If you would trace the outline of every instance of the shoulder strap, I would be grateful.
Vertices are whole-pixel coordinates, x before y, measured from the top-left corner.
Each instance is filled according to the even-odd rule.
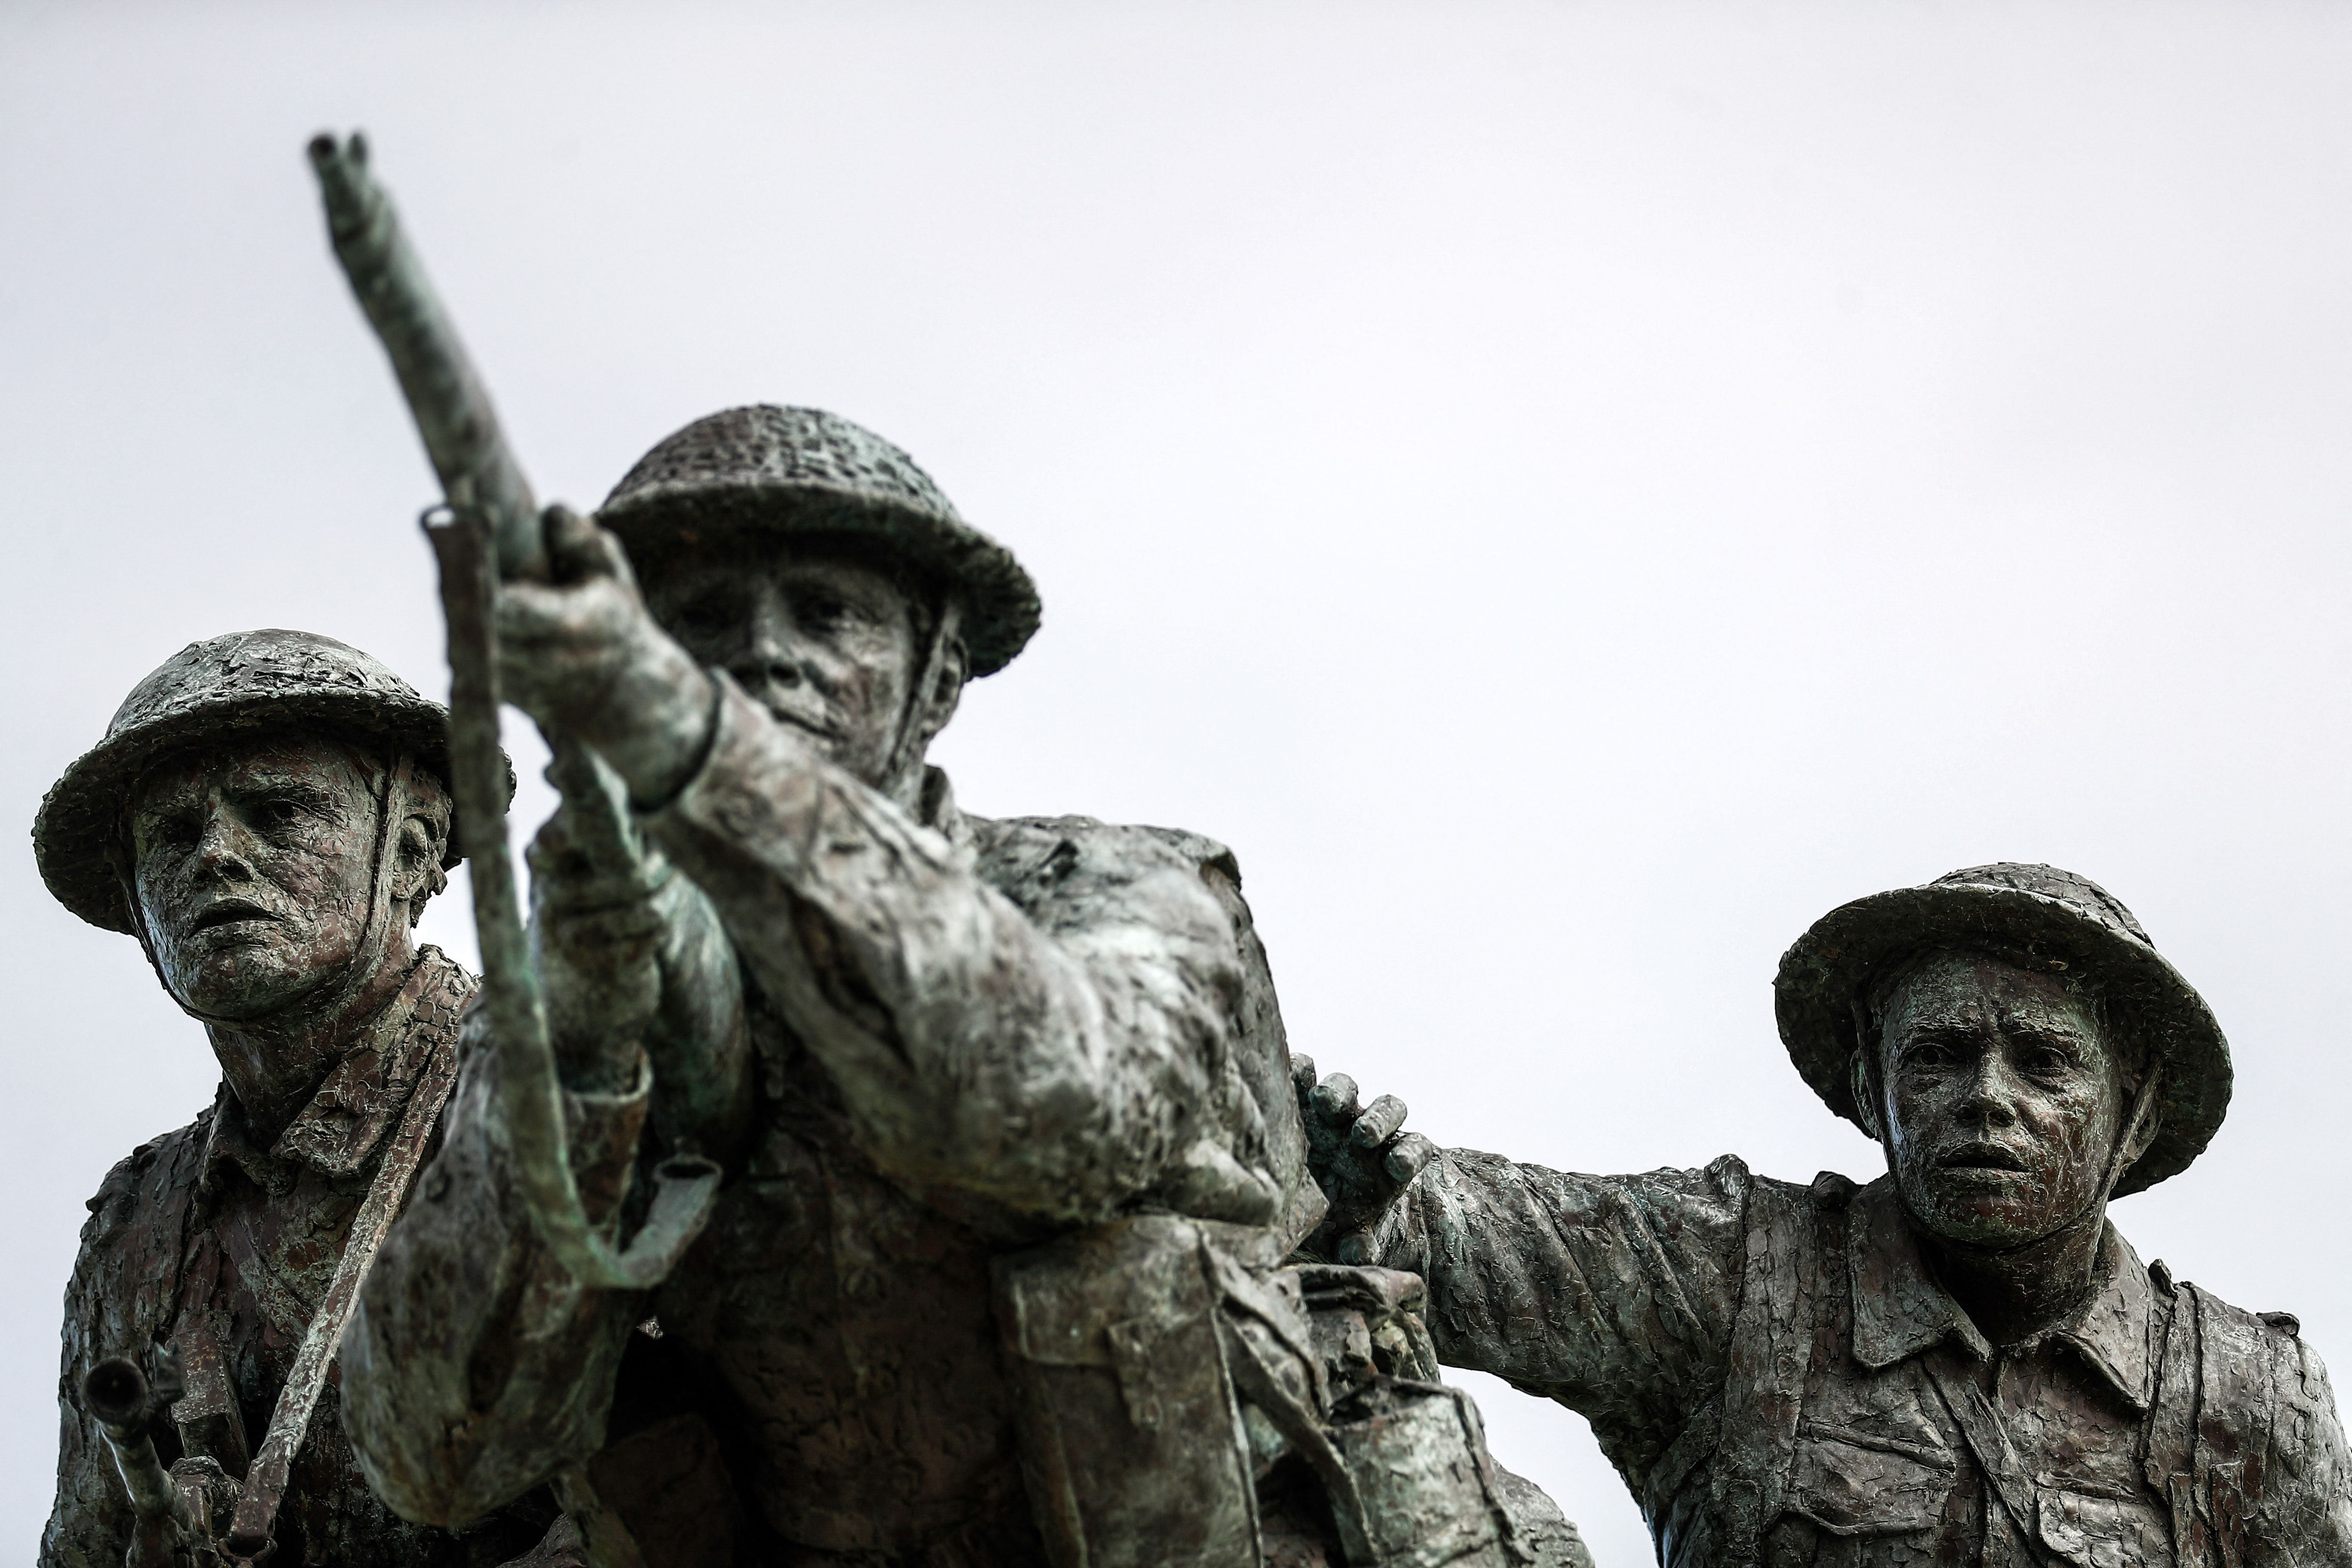
[[[1711,1482],[1713,1510],[1721,1530],[1719,1561],[1728,1568],[1761,1563],[1764,1532],[1780,1513],[1820,1326],[1834,1315],[1822,1310],[1843,1281],[1843,1269],[1825,1268],[1826,1254],[1843,1258],[1843,1203],[1820,1201],[1850,1195],[1850,1183],[1823,1192],[1757,1181],[1748,1194],[1741,1294],[1719,1404],[1720,1435]]]
[[[2271,1418],[2277,1408],[2277,1391],[2272,1387],[2273,1359],[2265,1337],[2270,1331],[2258,1321],[2184,1281],[2179,1291],[2196,1317],[2198,1406],[2190,1479],[2198,1525],[2210,1536],[2205,1561],[2221,1568],[2240,1568],[2250,1536],[2250,1522],[2261,1504],[2271,1458]]]
[[[289,1479],[290,1468],[334,1355],[356,1306],[359,1290],[409,1189],[457,1078],[457,1056],[453,1041],[437,1041],[383,1162],[354,1220],[332,1280],[308,1331],[273,1412],[261,1451],[250,1468],[227,1540],[231,1552],[247,1560],[265,1555],[271,1543],[276,1515]]]
[[[2193,1292],[2177,1288],[2160,1261],[2149,1271],[2166,1307],[2157,1359],[2157,1384],[2142,1441],[2142,1474],[2148,1489],[2167,1502],[2177,1568],[2213,1568],[2212,1535],[2196,1505],[2193,1473],[2200,1388],[2201,1322]]]

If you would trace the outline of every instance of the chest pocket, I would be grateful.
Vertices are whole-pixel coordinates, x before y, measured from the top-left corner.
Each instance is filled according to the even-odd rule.
[[[1882,1536],[1927,1531],[1936,1527],[1958,1473],[1957,1460],[1948,1454],[1823,1424],[1809,1423],[1794,1451],[1785,1506],[1830,1535],[1843,1537]]]
[[[2081,1568],[2162,1568],[2174,1561],[2168,1518],[2152,1500],[2126,1500],[2046,1486],[2036,1488],[2039,1532],[2043,1543],[2066,1562]]]

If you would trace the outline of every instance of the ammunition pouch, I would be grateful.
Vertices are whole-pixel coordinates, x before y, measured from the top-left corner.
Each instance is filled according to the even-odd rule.
[[[1158,1214],[1128,1218],[995,1260],[997,1317],[1018,1410],[1024,1473],[1054,1568],[1150,1568],[1177,1561],[1224,1568],[1522,1568],[1537,1556],[1520,1542],[1472,1401],[1441,1384],[1419,1307],[1419,1277],[1377,1268],[1273,1266],[1264,1231]]]

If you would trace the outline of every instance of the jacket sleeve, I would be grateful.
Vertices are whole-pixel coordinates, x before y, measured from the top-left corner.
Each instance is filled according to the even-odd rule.
[[[619,1358],[633,1326],[646,1315],[643,1293],[583,1289],[546,1253],[517,1196],[495,1111],[497,1054],[487,1047],[486,1014],[477,1006],[466,1020],[466,1064],[444,1117],[441,1145],[377,1257],[341,1352],[343,1422],[369,1485],[396,1513],[417,1522],[458,1528],[520,1495],[601,1447]],[[583,1205],[616,1232],[651,1095],[644,1073],[627,1094],[567,1094],[568,1130]]]
[[[754,1089],[742,984],[733,952],[708,899],[638,832],[618,779],[584,750],[560,740],[549,777],[563,790],[562,805],[534,838],[530,850],[533,947],[555,1051],[567,1087],[603,1093],[627,1089],[645,1058],[654,1069],[651,1128],[665,1151],[688,1144],[726,1163],[738,1157],[748,1134]]]
[[[1245,982],[1234,928],[1196,867],[1166,844],[1135,836],[1089,846],[1066,839],[1031,876],[1058,882],[1024,909],[980,877],[971,857],[838,768],[724,679],[710,755],[675,801],[645,819],[647,835],[709,895],[744,963],[839,1089],[861,1144],[878,1167],[910,1191],[967,1194],[1055,1224],[1105,1218],[1143,1190],[1174,1181],[1205,1217],[1269,1219],[1282,1205],[1278,1182],[1241,1169],[1213,1114],[1230,1082],[1233,1017]],[[1212,1213],[1221,1190],[1234,1206]]]
[[[135,1521],[106,1442],[80,1409],[79,1381],[92,1364],[121,1351],[117,1347],[99,1348],[107,1336],[98,1291],[104,1267],[100,1235],[107,1226],[107,1206],[123,1201],[127,1164],[117,1167],[94,1198],[66,1298],[58,1396],[59,1437],[56,1496],[37,1558],[41,1568],[121,1568]]]
[[[41,1568],[121,1568],[136,1521],[109,1445],[81,1407],[80,1382],[92,1366],[112,1356],[141,1358],[164,1333],[181,1282],[183,1225],[201,1160],[208,1122],[202,1120],[142,1147],[113,1167],[91,1200],[64,1304],[58,1388],[59,1446],[55,1501],[37,1557]],[[176,1456],[176,1441],[168,1432],[158,1438],[159,1452],[167,1464]]]
[[[2272,1330],[2267,1335],[2272,1370],[2273,1436],[2264,1495],[2245,1531],[2246,1563],[2256,1565],[2352,1564],[2352,1461],[2326,1371],[2317,1352],[2294,1334]]]
[[[1695,1400],[1721,1382],[1739,1289],[1748,1174],[1737,1160],[1724,1159],[1702,1171],[1665,1170],[1632,1177],[1564,1173],[1472,1151],[1444,1152],[1403,1194],[1375,1236],[1380,1264],[1422,1274],[1428,1290],[1428,1324],[1441,1361],[1501,1376],[1524,1391],[1553,1399],[1587,1415],[1602,1436],[1664,1441],[1680,1429]]]

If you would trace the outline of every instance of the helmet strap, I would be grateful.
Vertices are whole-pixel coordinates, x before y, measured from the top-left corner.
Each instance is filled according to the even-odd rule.
[[[930,705],[934,687],[944,668],[946,648],[960,631],[960,607],[952,595],[942,595],[939,610],[928,636],[915,679],[909,682],[884,772],[886,783],[894,786],[904,773],[920,760],[930,737],[921,732],[922,719]]]

